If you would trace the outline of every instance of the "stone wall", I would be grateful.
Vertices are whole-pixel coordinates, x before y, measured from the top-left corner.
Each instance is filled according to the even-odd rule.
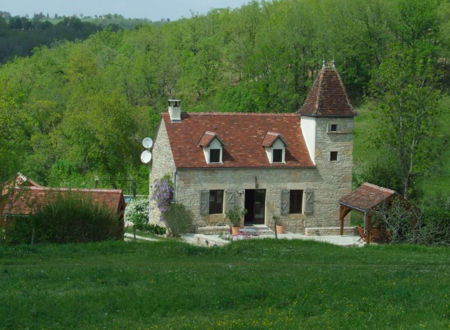
[[[153,192],[153,186],[156,180],[160,179],[167,174],[171,175],[173,177],[175,170],[175,165],[165,124],[162,119],[155,140],[153,151],[152,149],[153,158],[150,176],[150,185],[149,194],[151,199]],[[164,224],[160,223],[160,213],[154,201],[150,200],[150,210],[149,223],[156,224],[164,226]]]
[[[351,191],[353,138],[353,118],[316,118],[315,162],[318,168],[312,169],[291,169],[263,168],[251,169],[247,168],[235,169],[226,168],[220,169],[177,169],[177,176],[173,178],[176,184],[175,198],[193,212],[196,227],[224,225],[229,223],[225,215],[228,194],[224,193],[224,210],[223,214],[205,215],[200,215],[201,191],[218,189],[226,191],[230,190],[237,191],[239,204],[244,207],[245,189],[266,189],[265,225],[273,227],[272,216],[275,215],[280,217],[288,232],[304,232],[304,227],[326,227],[339,226],[339,198]],[[156,180],[167,174],[175,174],[175,166],[165,125],[161,122],[153,151],[154,155],[152,173],[150,183],[150,196],[152,193],[152,186]],[[313,190],[313,214],[292,214],[281,217],[281,191],[288,189]],[[151,210],[150,223],[159,223],[159,213],[152,201]],[[338,161],[330,161],[330,151],[338,151]],[[329,124],[338,124],[338,132],[328,132]],[[305,210],[305,199],[302,206]],[[350,225],[347,219],[345,225]]]
[[[318,227],[339,226],[339,213],[338,200],[351,191],[353,155],[353,118],[316,118],[316,130],[315,159],[319,180],[315,194],[315,216],[313,221],[307,221],[306,227]],[[330,151],[338,151],[338,156],[337,161],[330,161]],[[329,126],[336,123],[338,126],[338,132],[329,132]],[[345,225],[349,224],[348,218]]]

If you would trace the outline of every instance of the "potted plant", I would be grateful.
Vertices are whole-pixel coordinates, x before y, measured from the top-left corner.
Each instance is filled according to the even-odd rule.
[[[242,218],[246,214],[247,210],[244,208],[239,208],[235,208],[230,210],[226,212],[226,215],[232,225],[232,235],[239,235],[240,226]]]
[[[279,234],[284,234],[284,227],[280,220],[280,218],[276,216],[273,216],[273,220],[275,224],[276,228],[276,233]]]

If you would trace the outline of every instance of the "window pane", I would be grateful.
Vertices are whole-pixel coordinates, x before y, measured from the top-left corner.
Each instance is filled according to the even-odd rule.
[[[331,152],[330,153],[330,161],[337,161],[337,157],[338,153],[337,151],[333,151]]]
[[[331,124],[330,129],[330,131],[337,131],[337,124]]]
[[[294,214],[298,214],[302,213],[302,209],[303,191],[301,190],[291,190],[290,193],[290,212],[288,213]]]
[[[220,162],[220,149],[210,149],[210,162]]]
[[[273,162],[282,162],[282,149],[273,149]]]
[[[209,205],[209,214],[219,214],[223,212],[223,190],[210,190]]]

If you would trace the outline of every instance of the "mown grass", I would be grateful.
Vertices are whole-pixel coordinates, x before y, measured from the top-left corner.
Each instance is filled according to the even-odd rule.
[[[280,329],[286,328],[409,329],[432,329],[449,328],[450,257],[447,248],[432,248],[417,246],[373,246],[365,248],[345,248],[315,242],[274,240],[237,241],[222,248],[200,248],[173,241],[151,242],[112,242],[83,244],[1,247],[0,255],[0,327],[7,328],[184,328],[190,329],[225,328],[258,329],[268,327]]]

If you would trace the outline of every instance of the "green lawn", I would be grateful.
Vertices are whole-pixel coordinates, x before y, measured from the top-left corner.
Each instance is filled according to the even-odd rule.
[[[315,242],[275,240],[240,241],[221,248],[200,248],[173,241],[159,242],[109,242],[103,243],[9,247],[0,247],[0,328],[191,328],[202,329],[222,327],[240,329],[279,328],[418,329],[448,329],[449,325],[450,256],[448,248],[428,248],[417,246],[372,246],[364,248],[344,248]]]

